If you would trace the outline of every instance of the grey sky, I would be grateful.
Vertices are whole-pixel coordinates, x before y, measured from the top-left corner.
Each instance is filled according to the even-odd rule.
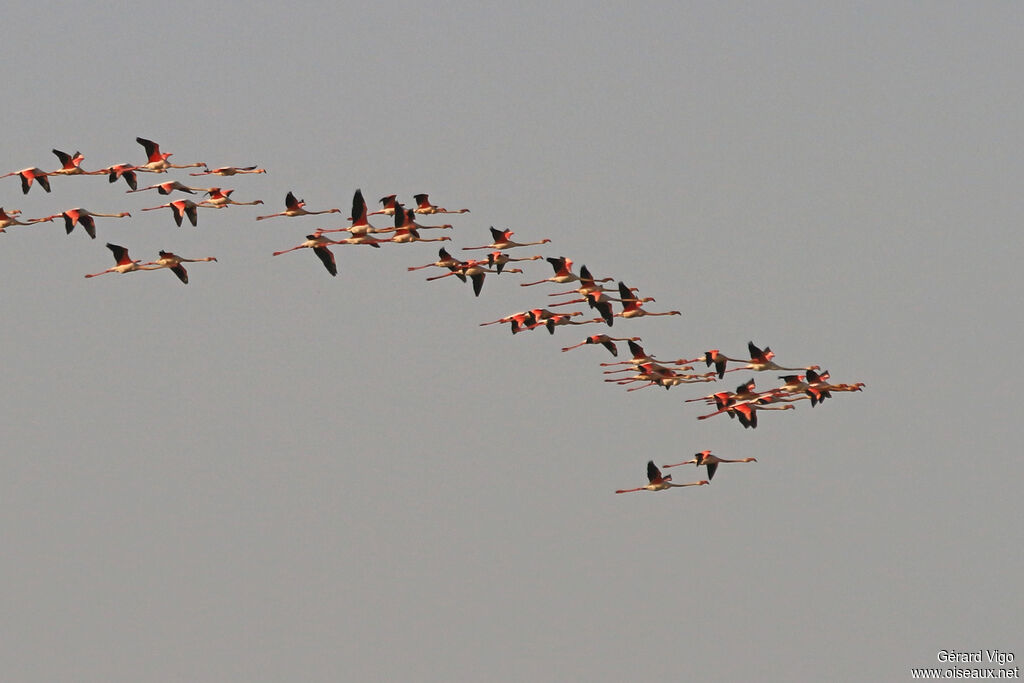
[[[1023,658],[1020,454],[1013,445],[1020,333],[1023,9],[1015,3],[683,4],[520,3],[506,7],[392,2],[288,7],[184,2],[161,6],[22,4],[5,10],[3,172],[57,165],[50,148],[84,152],[86,169],[143,159],[136,135],[156,140],[180,162],[266,166],[268,175],[209,180],[179,172],[141,180],[194,179],[267,204],[200,213],[199,226],[176,228],[168,212],[138,212],[168,199],[95,178],[54,178],[52,194],[0,180],[0,205],[34,218],[77,206],[134,217],[97,220],[97,240],[50,223],[0,233],[3,450],[0,483],[4,681],[668,680],[907,680],[910,667],[935,666],[938,650],[1002,649]],[[405,268],[433,260],[437,245],[339,248],[336,279],[308,252],[271,257],[335,218],[252,220],[280,209],[290,189],[314,208],[348,207],[357,186],[368,198],[428,192],[436,203],[473,210],[450,218],[453,249],[486,242],[490,224],[553,243],[523,254],[563,255],[638,288],[681,317],[615,322],[613,334],[639,336],[659,358],[695,356],[712,347],[741,356],[748,340],[774,349],[781,364],[822,364],[838,382],[866,381],[866,391],[764,418],[754,431],[722,416],[700,422],[690,398],[745,381],[631,392],[602,382],[603,348],[558,349],[599,331],[594,326],[518,335],[479,323],[547,302],[549,288],[489,277],[480,298],[452,278],[430,283]],[[643,485],[645,462],[676,462],[704,449],[757,464],[722,466],[710,487],[616,497],[614,489]],[[82,278],[112,265],[107,240],[148,261],[160,248],[220,262],[194,265],[187,288],[166,272]],[[548,276],[547,263],[525,264],[530,280]],[[704,477],[693,467],[673,471],[678,482]]]

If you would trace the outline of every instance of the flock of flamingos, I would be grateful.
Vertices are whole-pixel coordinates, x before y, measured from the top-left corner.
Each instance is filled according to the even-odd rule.
[[[690,359],[659,360],[644,350],[639,337],[614,337],[599,332],[561,350],[565,352],[589,345],[601,346],[617,359],[623,341],[632,356],[627,360],[600,363],[609,383],[632,385],[627,392],[659,385],[667,389],[683,384],[719,382],[731,371],[780,372],[781,385],[759,392],[752,377],[732,391],[722,390],[685,401],[708,404],[713,410],[696,418],[702,420],[721,415],[736,419],[744,428],[757,428],[759,411],[795,409],[795,402],[806,400],[813,407],[841,392],[862,391],[864,383],[833,383],[820,366],[786,367],[776,364],[772,350],[748,342],[748,358],[733,358],[714,348]],[[132,193],[154,190],[165,196],[189,195],[203,199],[181,198],[141,209],[145,211],[168,209],[178,227],[186,220],[196,227],[201,209],[225,209],[231,206],[264,204],[261,200],[239,201],[232,199],[233,189],[192,187],[175,179],[139,188],[139,173],[166,174],[170,169],[203,168],[188,176],[229,176],[266,173],[264,168],[227,166],[212,168],[201,162],[174,164],[156,142],[140,137],[135,140],[143,147],[147,161],[139,164],[123,163],[92,171],[82,170],[83,154],[52,150],[62,166],[50,172],[34,166],[0,176],[18,176],[25,195],[35,185],[51,193],[50,177],[105,174],[111,184],[123,179]],[[571,258],[547,256],[553,275],[519,285],[525,287],[547,284],[572,285],[571,289],[547,294],[552,297],[570,297],[480,324],[484,326],[506,324],[514,334],[545,328],[553,336],[556,326],[613,325],[616,319],[679,315],[679,310],[654,312],[643,307],[654,299],[640,296],[635,288],[609,277],[595,278],[584,264],[575,272]],[[468,209],[449,210],[431,203],[427,194],[414,195],[415,208],[406,208],[393,194],[380,199],[380,209],[370,212],[360,190],[355,191],[347,227],[317,228],[300,243],[277,252],[273,256],[310,248],[332,277],[338,272],[333,246],[363,245],[378,249],[385,244],[451,241],[447,235],[431,238],[421,237],[424,231],[452,229],[453,225],[422,225],[416,221],[418,216],[468,213]],[[513,249],[550,243],[550,239],[522,242],[513,239],[513,231],[491,228],[489,244],[463,247],[463,251],[486,251],[486,258],[456,258],[443,246],[434,262],[408,267],[409,272],[432,267],[445,272],[425,278],[429,281],[452,277],[470,285],[476,297],[480,295],[487,275],[522,274],[524,269],[507,264],[542,260],[542,255],[516,257],[509,254]],[[153,261],[133,260],[125,246],[107,243],[116,265],[84,277],[91,278],[110,273],[169,269],[186,285],[190,279],[184,263],[215,262],[216,257],[186,258],[161,250]],[[670,488],[708,485],[720,464],[756,462],[756,458],[726,459],[704,450],[685,462],[664,464],[663,469],[689,464],[706,467],[707,479],[677,485],[652,460],[647,463],[648,485],[614,492],[662,491]],[[0,209],[0,233],[12,226],[26,226],[62,218],[69,235],[78,224],[95,240],[97,218],[129,218],[130,212],[98,213],[78,207],[43,217],[22,219],[21,211]],[[287,192],[284,211],[257,216],[256,220],[342,213],[340,208],[310,210],[291,192]],[[586,303],[593,317],[583,311],[555,312],[551,309]],[[390,225],[372,226],[368,217],[381,215]],[[348,237],[333,239],[326,235],[346,233]],[[694,370],[703,361],[705,371]]]

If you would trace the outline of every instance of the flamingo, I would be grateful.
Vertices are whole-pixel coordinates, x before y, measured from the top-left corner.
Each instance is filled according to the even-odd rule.
[[[168,195],[175,191],[186,192],[184,193],[193,194],[197,191],[204,191],[205,188],[196,188],[187,186],[176,180],[172,180],[142,188],[137,188],[126,191],[127,193],[140,192],[156,189],[160,195]]]
[[[812,407],[819,403],[823,402],[826,398],[831,398],[831,392],[835,391],[840,392],[845,392],[862,391],[865,385],[862,381],[852,384],[833,384],[828,381],[830,378],[830,374],[827,370],[820,373],[820,374],[813,370],[808,370],[806,375],[807,387],[805,391],[806,395],[810,398]]]
[[[189,176],[219,175],[217,176],[233,176],[239,174],[265,174],[267,171],[263,168],[258,168],[254,165],[245,167],[226,166],[213,169],[212,170],[205,166],[203,172],[190,172]]]
[[[47,173],[36,167],[30,167],[21,170],[13,172],[0,176],[2,178],[16,175],[20,176],[23,194],[27,194],[34,181],[38,182],[48,194],[51,190]]]
[[[425,280],[430,281],[436,280],[454,275],[463,275],[460,279],[467,278],[471,280],[475,297],[478,296],[483,286],[486,273],[496,273],[497,271],[485,268],[486,260],[470,260],[461,262],[450,272],[442,275],[429,277]],[[522,273],[522,269],[512,268],[504,271],[506,273]]]
[[[15,225],[27,226],[40,222],[48,222],[53,220],[53,216],[31,219],[26,222],[22,222],[17,216],[21,214],[21,210],[11,210],[9,214],[0,206],[0,232],[6,232],[6,228]]]
[[[652,361],[643,363],[635,368],[640,371],[630,377],[605,379],[604,382],[612,382],[622,385],[638,382],[645,382],[640,386],[631,388],[626,391],[634,391],[656,385],[663,387],[667,390],[674,386],[691,383],[714,381],[706,375],[698,375],[686,374]],[[685,367],[679,370],[687,370],[693,368]]]
[[[644,363],[657,362],[663,367],[668,365],[687,366],[697,361],[693,359],[678,359],[670,361],[657,361],[653,355],[647,353],[641,345],[636,343],[639,339],[635,341],[628,341],[627,344],[632,355],[631,360],[617,362],[601,363],[601,367],[610,367],[620,365],[630,365],[635,368]],[[605,371],[606,374],[621,371]]]
[[[564,257],[548,257],[546,260],[551,264],[555,274],[551,277],[534,282],[520,283],[520,286],[532,286],[546,282],[553,282],[562,284],[579,281],[581,277],[571,272],[573,261],[563,256]],[[591,283],[596,282],[604,282],[609,281],[613,278],[606,278],[599,280],[594,280],[591,277]]]
[[[285,198],[286,210],[279,213],[257,217],[256,221],[279,216],[292,217],[307,215],[316,215],[334,213],[340,213],[340,208],[332,208],[327,210],[315,211],[309,211],[304,208],[305,201],[296,198],[293,192],[289,191]]]
[[[414,200],[418,206],[413,210],[418,214],[460,214],[469,212],[469,209],[465,208],[457,210],[450,210],[431,204],[427,194],[422,193],[414,195]]]
[[[408,267],[407,271],[413,271],[431,267],[447,268],[463,282],[467,281],[465,275],[456,271],[464,262],[451,256],[443,246],[438,250],[439,260],[419,266]]]
[[[414,220],[415,216],[415,211],[412,209],[405,209],[408,224],[413,228],[417,230],[444,229],[453,229],[453,224],[431,225],[423,225],[418,223]]]
[[[111,166],[100,170],[108,175],[108,179],[109,183],[114,183],[120,178],[124,178],[126,183],[133,190],[137,189],[137,176],[136,172],[137,166],[123,163]]]
[[[515,334],[536,322],[535,311],[523,311],[492,321],[480,323],[480,326],[485,326],[499,324],[511,323],[512,334]]]
[[[172,153],[161,153],[159,144],[147,139],[141,137],[137,137],[136,142],[143,146],[147,155],[147,163],[137,167],[133,170],[158,173],[164,173],[167,169],[174,168],[178,169],[196,167],[206,167],[205,163],[201,162],[179,165],[171,164],[168,160]]]
[[[412,209],[403,209],[397,210],[394,215],[395,235],[388,240],[382,240],[397,243],[426,242],[451,241],[451,237],[445,236],[437,238],[421,238],[417,229],[424,226],[417,226],[412,219],[414,213]]]
[[[588,293],[596,291],[617,291],[617,288],[613,289],[606,288],[602,285],[596,284],[599,282],[608,282],[614,278],[606,278],[599,280],[595,280],[586,265],[582,265],[577,280],[579,283],[579,287],[562,292],[549,293],[549,296],[565,296],[575,294],[585,297]],[[579,303],[587,300],[583,298],[578,300]],[[632,291],[636,291],[636,288],[631,288]]]
[[[176,225],[181,227],[183,219],[186,215],[193,226],[197,226],[197,210],[199,205],[188,199],[183,199],[165,203],[154,207],[142,208],[143,211],[157,210],[163,208],[171,208]]]
[[[581,325],[601,322],[601,318],[595,318],[587,320],[572,320],[572,316],[583,315],[583,312],[577,310],[577,312],[566,314],[557,314],[546,319],[542,324],[546,327],[550,334],[554,335],[554,328],[558,326],[571,325]]]
[[[49,172],[48,175],[97,175],[107,173],[103,169],[95,171],[86,171],[80,168],[80,164],[84,160],[84,156],[78,151],[71,155],[56,149],[51,150],[58,158],[62,165],[60,169]]]
[[[217,186],[206,189],[205,194],[209,196],[198,204],[215,208],[225,208],[230,205],[258,205],[263,204],[263,200],[243,201],[237,201],[232,199],[230,195],[235,191],[233,189],[223,190]]]
[[[397,199],[397,195],[393,194],[381,198],[378,202],[382,204],[382,209],[370,213],[369,215],[394,215],[395,208],[398,204]]]
[[[615,342],[624,341],[640,341],[640,337],[618,338],[614,338],[604,334],[597,334],[586,338],[584,341],[574,345],[562,348],[561,351],[564,352],[589,344],[600,344],[606,348],[613,356],[618,357],[618,349]]]
[[[128,250],[125,247],[107,242],[106,247],[111,250],[116,262],[115,266],[99,273],[87,274],[83,277],[90,278],[113,272],[123,274],[141,269],[140,266],[140,260],[131,260],[128,254]]]
[[[791,368],[779,366],[772,359],[775,355],[768,346],[763,349],[758,348],[753,342],[748,342],[749,361],[734,359],[721,354],[716,348],[705,353],[705,361],[707,366],[715,365],[719,378],[723,378],[725,372],[744,370],[761,371],[768,370],[781,371],[818,370],[819,366],[808,366],[800,368]],[[743,367],[726,370],[726,363],[731,362],[745,363]]]
[[[620,281],[619,284],[619,290],[620,298],[623,304],[623,311],[613,315],[627,319],[648,316],[662,316],[681,315],[681,311],[650,312],[642,308],[642,303],[648,300],[643,300],[639,299],[635,296],[630,288]]]
[[[280,255],[292,251],[305,248],[311,248],[321,261],[329,273],[333,276],[337,276],[337,267],[335,257],[333,253],[328,246],[332,244],[340,244],[345,242],[339,241],[335,241],[323,236],[319,230],[307,236],[306,240],[298,245],[282,251],[274,252],[273,256]]]
[[[499,230],[491,226],[489,229],[493,238],[493,242],[487,245],[471,247],[464,247],[463,250],[488,249],[503,251],[512,248],[526,246],[545,244],[552,241],[547,238],[537,241],[522,243],[511,240],[511,236],[515,233],[510,230]]]
[[[501,273],[505,265],[510,262],[518,262],[538,260],[544,257],[540,255],[536,255],[529,257],[513,258],[498,249],[488,254],[487,261],[489,266],[496,268],[497,272]]]
[[[116,214],[91,212],[83,208],[78,207],[67,210],[61,213],[49,216],[46,220],[52,220],[59,217],[63,217],[65,224],[67,234],[70,234],[76,224],[81,225],[92,239],[96,238],[94,217],[106,217],[119,218],[132,216],[129,212],[121,212]]]
[[[666,465],[662,465],[664,469],[683,465],[694,464],[697,466],[706,466],[707,471],[708,481],[713,480],[714,475],[720,463],[740,463],[757,462],[756,458],[750,457],[739,459],[726,459],[712,454],[710,450],[705,450],[695,454],[693,459],[683,462]]]
[[[349,218],[351,225],[347,228],[342,228],[323,230],[321,231],[326,233],[335,232],[348,232],[355,236],[360,236],[372,233],[392,232],[395,228],[379,229],[375,228],[369,224],[367,217],[367,207],[361,189],[357,189],[354,194],[351,213]]]
[[[615,494],[642,491],[659,491],[674,487],[700,486],[709,484],[709,480],[704,480],[682,484],[671,483],[672,475],[662,475],[660,471],[653,461],[649,461],[647,465],[647,476],[649,481],[648,485],[636,488],[616,490]]]
[[[170,269],[184,284],[188,284],[189,280],[188,273],[182,263],[207,262],[217,262],[217,257],[208,257],[196,259],[191,259],[183,258],[171,252],[161,250],[159,253],[159,258],[155,261],[144,263],[139,266],[139,270],[154,270],[162,268]]]

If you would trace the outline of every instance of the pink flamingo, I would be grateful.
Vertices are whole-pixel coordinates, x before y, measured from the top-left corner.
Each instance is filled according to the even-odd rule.
[[[200,172],[192,172],[188,174],[191,176],[203,176],[207,175],[232,176],[239,174],[266,174],[266,169],[255,166],[244,167],[226,166],[213,169],[212,170],[204,166],[204,171]]]
[[[511,240],[511,236],[515,233],[510,230],[499,230],[491,226],[489,229],[492,236],[493,242],[487,245],[471,247],[464,247],[463,250],[489,249],[502,251],[517,247],[545,244],[552,241],[547,238],[537,241],[522,243]]]
[[[184,218],[187,217],[192,225],[197,227],[197,210],[199,205],[188,199],[181,199],[162,204],[154,207],[142,208],[143,211],[157,210],[163,208],[169,208],[172,210],[175,222],[177,226],[181,226]]]
[[[115,266],[99,273],[87,274],[83,277],[90,278],[113,272],[123,274],[141,269],[139,260],[134,260],[130,259],[127,248],[107,242],[106,247],[112,251],[116,264]]]
[[[469,212],[469,209],[450,210],[431,204],[427,194],[423,193],[414,195],[414,200],[417,205],[414,211],[418,214],[438,214],[442,213],[449,214],[460,214]]]
[[[712,454],[710,450],[705,450],[695,454],[693,459],[683,462],[667,465],[662,465],[664,469],[683,465],[694,464],[697,466],[706,466],[707,471],[708,481],[713,480],[714,475],[720,463],[740,463],[757,462],[756,458],[750,457],[739,459],[725,459]]]
[[[311,248],[324,265],[328,272],[333,276],[337,276],[337,267],[334,253],[329,249],[329,245],[344,243],[339,241],[335,241],[323,236],[321,232],[318,231],[306,236],[307,240],[291,248],[273,253],[273,256],[281,255],[295,250],[306,248]]]
[[[623,311],[614,315],[621,318],[629,319],[647,316],[662,316],[681,315],[680,311],[671,311],[652,313],[642,308],[642,304],[649,299],[638,299],[632,290],[620,281],[619,286],[620,299],[623,305]]]
[[[642,491],[660,491],[675,487],[700,486],[709,484],[709,480],[704,480],[682,484],[677,484],[671,483],[671,475],[662,475],[660,471],[653,461],[649,461],[647,467],[648,485],[636,488],[616,490],[615,494]]]
[[[318,211],[310,211],[304,208],[306,201],[296,198],[293,192],[289,191],[285,198],[286,207],[285,211],[269,215],[259,216],[255,220],[262,220],[278,216],[291,217],[337,213],[342,211],[338,208],[334,208]]]
[[[204,167],[207,165],[201,162],[180,165],[172,164],[168,160],[172,153],[161,153],[159,144],[145,138],[137,137],[136,141],[143,146],[147,155],[147,163],[137,167],[133,170],[157,173],[163,173],[172,168],[178,169],[196,167]]]
[[[231,194],[235,191],[233,189],[223,190],[218,187],[212,187],[207,189],[205,193],[208,197],[200,202],[199,205],[217,208],[225,208],[230,205],[259,205],[263,204],[263,200],[243,201],[237,201],[231,198]]]
[[[100,170],[108,175],[108,179],[109,183],[114,183],[122,177],[132,190],[137,190],[137,176],[136,172],[137,166],[130,164],[118,164]]]
[[[419,266],[408,267],[407,271],[413,271],[431,267],[447,268],[450,271],[463,282],[467,281],[465,275],[460,272],[457,272],[464,262],[451,256],[449,252],[443,247],[438,250],[439,260]]]
[[[161,195],[168,195],[175,191],[186,192],[184,193],[193,194],[197,191],[204,191],[206,188],[196,188],[187,186],[176,180],[172,180],[142,188],[137,188],[126,191],[128,193],[137,192],[141,192],[155,189]]]
[[[16,175],[21,178],[21,182],[23,194],[27,194],[34,181],[38,182],[48,194],[51,190],[47,173],[36,167],[29,167],[19,171],[13,172],[0,176],[2,178]]]
[[[58,158],[62,165],[60,169],[47,173],[51,176],[58,175],[98,175],[107,173],[104,169],[93,171],[85,171],[79,167],[85,157],[78,151],[71,155],[56,149],[51,150]]]
[[[395,209],[398,204],[397,199],[397,195],[393,194],[381,198],[378,202],[382,204],[382,209],[370,213],[369,215],[394,215]]]
[[[161,250],[157,260],[141,264],[139,270],[154,270],[164,268],[170,269],[179,279],[184,284],[188,284],[189,278],[186,268],[182,265],[183,263],[206,262],[216,262],[218,258],[212,257],[208,257],[196,259],[183,258],[171,252]]]
[[[566,352],[579,347],[589,344],[599,344],[603,346],[614,356],[618,357],[618,349],[615,342],[624,341],[640,341],[640,337],[618,338],[614,338],[604,334],[597,334],[586,338],[584,341],[574,345],[562,348],[561,351]]]
[[[76,224],[81,225],[92,239],[96,239],[96,234],[94,217],[106,217],[119,218],[132,216],[129,212],[121,212],[116,214],[91,212],[83,208],[78,207],[67,210],[61,213],[49,216],[46,220],[52,220],[62,216],[65,222],[66,233],[70,234]]]

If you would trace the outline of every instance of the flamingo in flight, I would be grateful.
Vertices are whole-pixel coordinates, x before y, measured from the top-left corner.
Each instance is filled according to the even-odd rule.
[[[428,281],[436,280],[454,275],[457,276],[461,275],[460,279],[469,278],[472,283],[473,291],[475,296],[479,296],[487,273],[497,273],[497,271],[486,268],[487,260],[470,260],[461,262],[450,272],[442,275],[425,278]],[[522,269],[512,268],[504,271],[506,273],[522,273]]]
[[[197,210],[199,205],[188,199],[180,199],[152,207],[141,209],[144,211],[151,211],[169,207],[172,211],[176,225],[180,227],[185,216],[193,226],[197,226]]]
[[[202,162],[178,165],[170,163],[168,160],[172,153],[161,153],[159,144],[150,140],[138,136],[135,141],[144,147],[147,158],[147,163],[137,167],[133,170],[140,171],[158,173],[163,173],[172,168],[177,169],[196,167],[204,167],[207,165]]]
[[[463,250],[470,250],[487,249],[503,251],[512,248],[526,246],[545,244],[552,241],[547,238],[537,241],[523,243],[514,241],[510,237],[515,233],[510,230],[499,230],[491,226],[489,229],[492,236],[493,242],[487,245],[470,247],[464,247]]]
[[[623,311],[614,314],[615,316],[629,319],[647,316],[662,316],[681,315],[681,311],[650,312],[642,308],[642,304],[648,299],[638,299],[632,290],[620,281],[619,286],[620,299],[623,305]]]
[[[469,209],[465,208],[457,210],[450,210],[431,204],[429,200],[428,194],[423,193],[414,195],[414,200],[417,205],[414,211],[418,214],[457,214],[468,213]]]
[[[535,311],[522,311],[493,321],[480,323],[480,326],[484,326],[510,323],[513,335],[532,325],[536,322]]]
[[[582,265],[577,280],[580,286],[563,292],[557,292],[549,293],[549,296],[567,296],[573,294],[578,294],[583,297],[592,292],[599,291],[617,291],[617,289],[610,290],[596,283],[612,281],[613,278],[604,278],[600,280],[595,280],[586,265]],[[573,303],[586,301],[586,297],[574,302]],[[631,288],[634,292],[636,288]]]
[[[520,283],[520,286],[532,286],[548,282],[553,282],[562,284],[579,281],[580,277],[571,271],[573,260],[564,257],[549,257],[546,259],[551,265],[554,271],[554,276],[533,282],[524,283]],[[595,282],[604,282],[609,281],[613,278],[606,278],[599,280],[595,280],[591,277],[591,284]]]
[[[23,194],[27,194],[34,181],[38,181],[38,184],[48,193],[51,191],[48,174],[37,167],[31,167],[13,172],[0,176],[0,178],[4,178],[15,175],[20,176]]]
[[[337,232],[348,232],[355,237],[367,235],[373,233],[393,232],[394,228],[378,229],[370,225],[368,221],[367,206],[360,188],[354,191],[351,213],[349,219],[351,225],[347,228],[342,228],[323,230],[321,231],[326,233]]]
[[[538,260],[544,257],[540,255],[536,255],[529,257],[513,258],[499,250],[488,253],[487,262],[490,267],[496,268],[497,272],[501,273],[506,264],[512,262],[518,262]]]
[[[439,260],[419,266],[408,267],[407,271],[413,271],[431,267],[447,268],[463,282],[467,281],[465,275],[456,271],[464,262],[451,256],[449,252],[443,247],[438,250]]]
[[[714,365],[720,379],[724,377],[725,372],[744,370],[761,371],[769,370],[780,371],[818,370],[819,366],[810,366],[798,368],[792,368],[779,366],[772,359],[774,355],[769,346],[762,349],[758,348],[753,342],[748,342],[749,361],[745,361],[728,357],[720,353],[718,349],[709,350],[705,354],[705,362],[708,367]],[[743,367],[726,370],[726,364],[730,362],[744,363]]]
[[[137,166],[131,164],[121,163],[100,170],[108,175],[108,179],[109,183],[114,183],[122,177],[132,190],[137,190],[137,176],[136,172]]]
[[[267,171],[263,168],[259,168],[254,165],[245,167],[227,166],[211,169],[205,165],[203,172],[190,172],[189,176],[203,176],[207,175],[232,176],[239,174],[265,174]]]
[[[83,208],[78,207],[67,210],[59,214],[55,214],[47,217],[47,220],[52,220],[62,216],[65,222],[66,233],[70,234],[76,224],[81,225],[92,239],[96,239],[96,234],[94,217],[103,217],[122,218],[131,216],[130,212],[108,213],[98,213],[89,211]]]
[[[546,327],[550,334],[554,334],[554,327],[568,325],[581,325],[595,323],[599,323],[603,320],[599,318],[584,320],[573,320],[572,317],[584,315],[582,311],[571,312],[573,313],[561,314],[553,314],[527,327],[527,329],[533,329],[540,326]]]
[[[128,193],[141,192],[155,189],[161,195],[168,195],[175,191],[186,192],[184,193],[193,194],[198,191],[204,191],[206,188],[196,188],[187,186],[176,180],[172,180],[142,188],[136,188],[125,191]]]
[[[397,195],[393,194],[381,198],[379,201],[383,208],[370,213],[369,215],[394,215],[395,209],[398,204],[397,199]]]
[[[450,241],[452,237],[442,236],[438,238],[422,238],[419,234],[418,229],[424,226],[417,226],[413,220],[414,213],[412,209],[406,209],[402,208],[394,213],[395,235],[388,240],[381,240],[396,243],[429,242]]]
[[[812,407],[819,403],[823,402],[826,398],[831,398],[831,392],[845,392],[862,391],[865,384],[862,382],[851,384],[844,383],[840,384],[833,384],[829,382],[830,374],[827,370],[820,373],[820,374],[813,370],[808,370],[806,375],[807,385],[805,392],[810,399]]]
[[[132,260],[129,256],[127,248],[107,242],[106,247],[112,251],[116,264],[115,266],[98,273],[86,274],[84,278],[90,278],[105,274],[114,272],[122,274],[142,269],[140,266],[140,260]]]
[[[707,471],[708,481],[713,480],[714,475],[720,463],[740,463],[757,462],[756,458],[750,457],[739,459],[726,459],[712,454],[710,450],[705,450],[695,454],[693,459],[683,462],[666,465],[662,465],[664,469],[683,465],[694,464],[697,466],[706,466]]]
[[[305,236],[308,238],[304,242],[285,250],[274,252],[273,256],[281,255],[298,249],[309,248],[314,252],[321,261],[329,273],[333,276],[337,276],[337,267],[335,257],[328,245],[345,243],[342,241],[336,241],[326,237],[319,230],[312,234]]]
[[[672,475],[662,475],[660,470],[653,461],[648,461],[647,468],[648,485],[636,488],[615,490],[615,494],[642,491],[660,491],[675,487],[700,486],[709,484],[709,480],[704,480],[682,484],[671,483]]]
[[[53,216],[31,219],[26,222],[21,221],[18,217],[22,212],[19,210],[11,210],[9,214],[0,206],[0,232],[6,232],[6,228],[15,225],[28,226],[40,222],[48,222],[53,220]]]
[[[141,264],[139,270],[154,270],[164,268],[170,269],[179,279],[182,283],[187,285],[189,282],[188,272],[182,263],[207,262],[217,262],[217,257],[209,257],[194,259],[183,258],[169,251],[161,250],[157,260]]]
[[[596,334],[586,338],[584,341],[574,345],[562,348],[561,351],[566,352],[576,348],[589,344],[599,344],[603,346],[614,356],[618,357],[618,349],[615,342],[624,341],[640,341],[640,337],[618,338],[611,337],[605,334]]]
[[[233,189],[223,190],[218,187],[210,187],[205,192],[207,198],[198,203],[201,205],[216,208],[225,208],[230,205],[260,205],[264,203],[262,200],[244,201],[236,201],[229,196],[235,191]]]
[[[638,368],[641,364],[654,362],[658,363],[663,367],[668,365],[687,366],[697,361],[692,359],[678,359],[670,361],[657,361],[654,356],[646,352],[642,346],[637,343],[639,339],[632,341],[626,341],[632,355],[631,359],[627,361],[601,363],[601,367],[610,367],[620,365],[630,365]],[[607,374],[613,371],[606,371]]]
[[[273,214],[262,216],[258,216],[255,220],[262,220],[278,216],[293,217],[308,215],[318,215],[342,212],[339,208],[333,208],[325,210],[315,211],[310,211],[304,208],[305,204],[305,200],[297,199],[291,190],[286,195],[285,201],[286,207],[285,211]]]
[[[107,173],[104,169],[93,171],[86,171],[80,168],[80,165],[85,158],[78,150],[72,155],[56,149],[52,149],[53,154],[57,156],[62,165],[60,169],[47,173],[51,176],[58,175],[98,175]]]

